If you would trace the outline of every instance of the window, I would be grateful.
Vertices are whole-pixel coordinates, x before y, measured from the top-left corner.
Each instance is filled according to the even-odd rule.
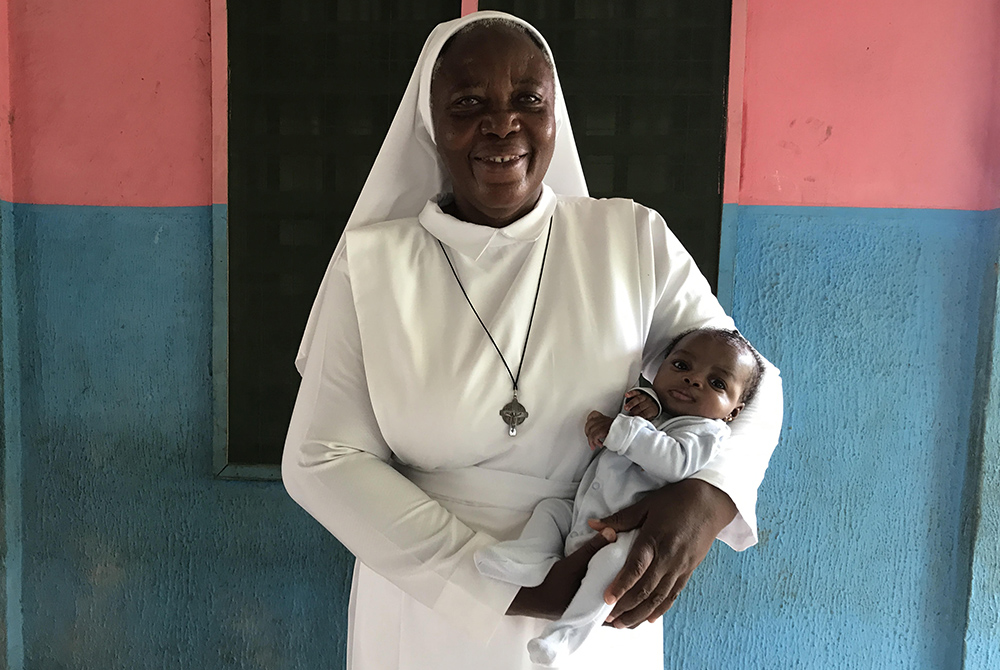
[[[458,16],[460,0],[391,1],[249,0],[229,5],[229,169],[227,322],[228,377],[224,402],[217,404],[217,469],[223,476],[275,478],[299,377],[292,364],[315,291],[386,132],[426,35],[438,22]],[[481,0],[480,9],[497,9],[521,16],[538,27],[554,51],[590,190],[595,197],[626,196],[660,211],[712,281],[718,268],[722,160],[730,12],[729,2],[690,3],[677,0]]]

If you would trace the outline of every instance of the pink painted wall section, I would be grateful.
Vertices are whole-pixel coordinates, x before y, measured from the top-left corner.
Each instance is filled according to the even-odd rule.
[[[478,0],[461,0],[460,16],[463,16],[478,11]]]
[[[226,0],[210,0],[211,68],[212,172],[212,204],[228,204],[228,74],[227,9]]]
[[[730,66],[727,97],[728,105],[723,186],[723,203],[737,203],[742,173],[742,153],[744,141],[743,133],[745,61],[747,12],[747,0],[733,0],[732,7],[730,57]]]
[[[10,0],[11,91],[16,117],[13,132],[13,190],[18,202],[49,204],[146,206],[208,205],[212,200],[212,130],[210,0],[87,0]]]
[[[730,147],[739,138],[738,152],[727,152],[727,202],[767,205],[809,205],[975,209],[1000,208],[1000,107],[997,94],[1000,29],[1000,2],[993,0],[839,0],[835,2],[789,2],[785,0],[734,1],[733,78],[742,74],[742,97],[730,97]],[[745,13],[745,35],[736,34],[740,6]],[[741,167],[735,184],[732,173],[737,163]]]
[[[9,0],[0,0],[0,198],[9,202],[13,202],[11,150],[11,120],[10,73],[9,12]]]
[[[992,65],[992,76],[990,81],[986,82],[987,90],[992,92],[992,99],[987,111],[989,122],[988,138],[984,149],[987,155],[987,188],[992,190],[992,197],[993,207],[1000,207],[1000,1],[996,2],[997,9],[993,12],[991,33],[992,53],[988,54],[988,58]]]

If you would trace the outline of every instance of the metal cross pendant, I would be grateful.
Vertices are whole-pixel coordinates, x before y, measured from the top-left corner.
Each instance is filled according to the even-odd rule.
[[[510,436],[516,436],[516,426],[520,425],[528,417],[528,413],[523,405],[518,402],[516,389],[511,401],[500,410],[500,415],[509,428],[508,432]]]

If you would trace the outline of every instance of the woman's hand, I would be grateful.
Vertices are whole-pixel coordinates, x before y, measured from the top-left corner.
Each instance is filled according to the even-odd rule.
[[[706,556],[715,537],[736,515],[736,506],[724,492],[701,480],[688,479],[664,487],[648,495],[641,501],[599,521],[591,519],[590,524],[595,530],[611,529],[621,532],[638,528],[639,532],[623,567],[604,593],[606,602],[616,604],[608,619],[617,628],[633,628],[644,621],[654,622],[668,610],[683,589],[694,570]]]
[[[561,616],[577,591],[586,572],[589,561],[599,550],[616,539],[616,534],[609,527],[598,533],[572,554],[560,560],[553,565],[542,584],[536,587],[522,587],[507,610],[507,614],[554,620]]]

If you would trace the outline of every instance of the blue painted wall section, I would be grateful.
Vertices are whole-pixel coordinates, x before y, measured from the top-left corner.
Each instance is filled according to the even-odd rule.
[[[279,483],[224,482],[212,478],[212,208],[119,208],[15,205],[13,223],[20,303],[24,555],[23,594],[26,667],[74,669],[192,668],[313,668],[342,666],[351,558],[337,542],[289,500]]]
[[[5,670],[23,670],[24,660],[21,596],[23,553],[23,522],[21,487],[22,476],[21,461],[22,452],[20,418],[21,412],[18,323],[19,313],[14,256],[14,243],[13,204],[0,200],[0,444],[2,448],[3,474],[0,484],[2,493],[2,567],[3,580],[1,586],[4,606],[2,614],[3,628],[0,635],[3,645]]]
[[[988,349],[981,355],[979,364],[982,405],[982,415],[974,425],[982,437],[979,452],[973,451],[970,458],[970,496],[973,506],[969,520],[970,532],[974,539],[974,550],[971,566],[971,585],[968,608],[968,623],[965,641],[965,670],[991,670],[1000,667],[1000,538],[1000,342],[996,341],[1000,329],[1000,316],[995,316],[980,339],[988,343]],[[994,275],[993,305],[1000,304],[1000,283]],[[1000,229],[1000,211],[994,211],[995,227]]]
[[[971,544],[961,527],[972,511],[963,495],[967,457],[977,440],[969,424],[979,401],[974,395],[978,344],[982,320],[992,321],[991,294],[996,288],[997,212],[770,207],[738,207],[736,220],[734,313],[745,333],[783,370],[786,398],[785,426],[760,495],[761,544],[741,556],[717,550],[678,604],[680,610],[668,624],[667,667],[725,667],[732,658],[746,668],[960,668],[962,663]],[[996,555],[981,556],[996,567]]]
[[[1000,375],[990,374],[1000,360],[993,348],[1000,212],[741,207],[726,212],[736,237],[730,240],[734,314],[744,331],[784,372],[787,422],[760,495],[761,545],[740,555],[717,545],[666,619],[666,668],[960,668],[997,668],[1000,522]],[[280,483],[218,481],[212,477],[213,208],[121,208],[2,205],[4,407],[17,405],[20,427],[14,432],[5,409],[5,585],[22,591],[24,667],[72,670],[158,668],[224,669],[343,668],[351,558],[336,541],[288,499]],[[23,546],[23,575],[11,573],[11,528]],[[8,608],[7,662],[16,657],[19,631]],[[16,327],[18,355],[9,355],[11,325]]]

